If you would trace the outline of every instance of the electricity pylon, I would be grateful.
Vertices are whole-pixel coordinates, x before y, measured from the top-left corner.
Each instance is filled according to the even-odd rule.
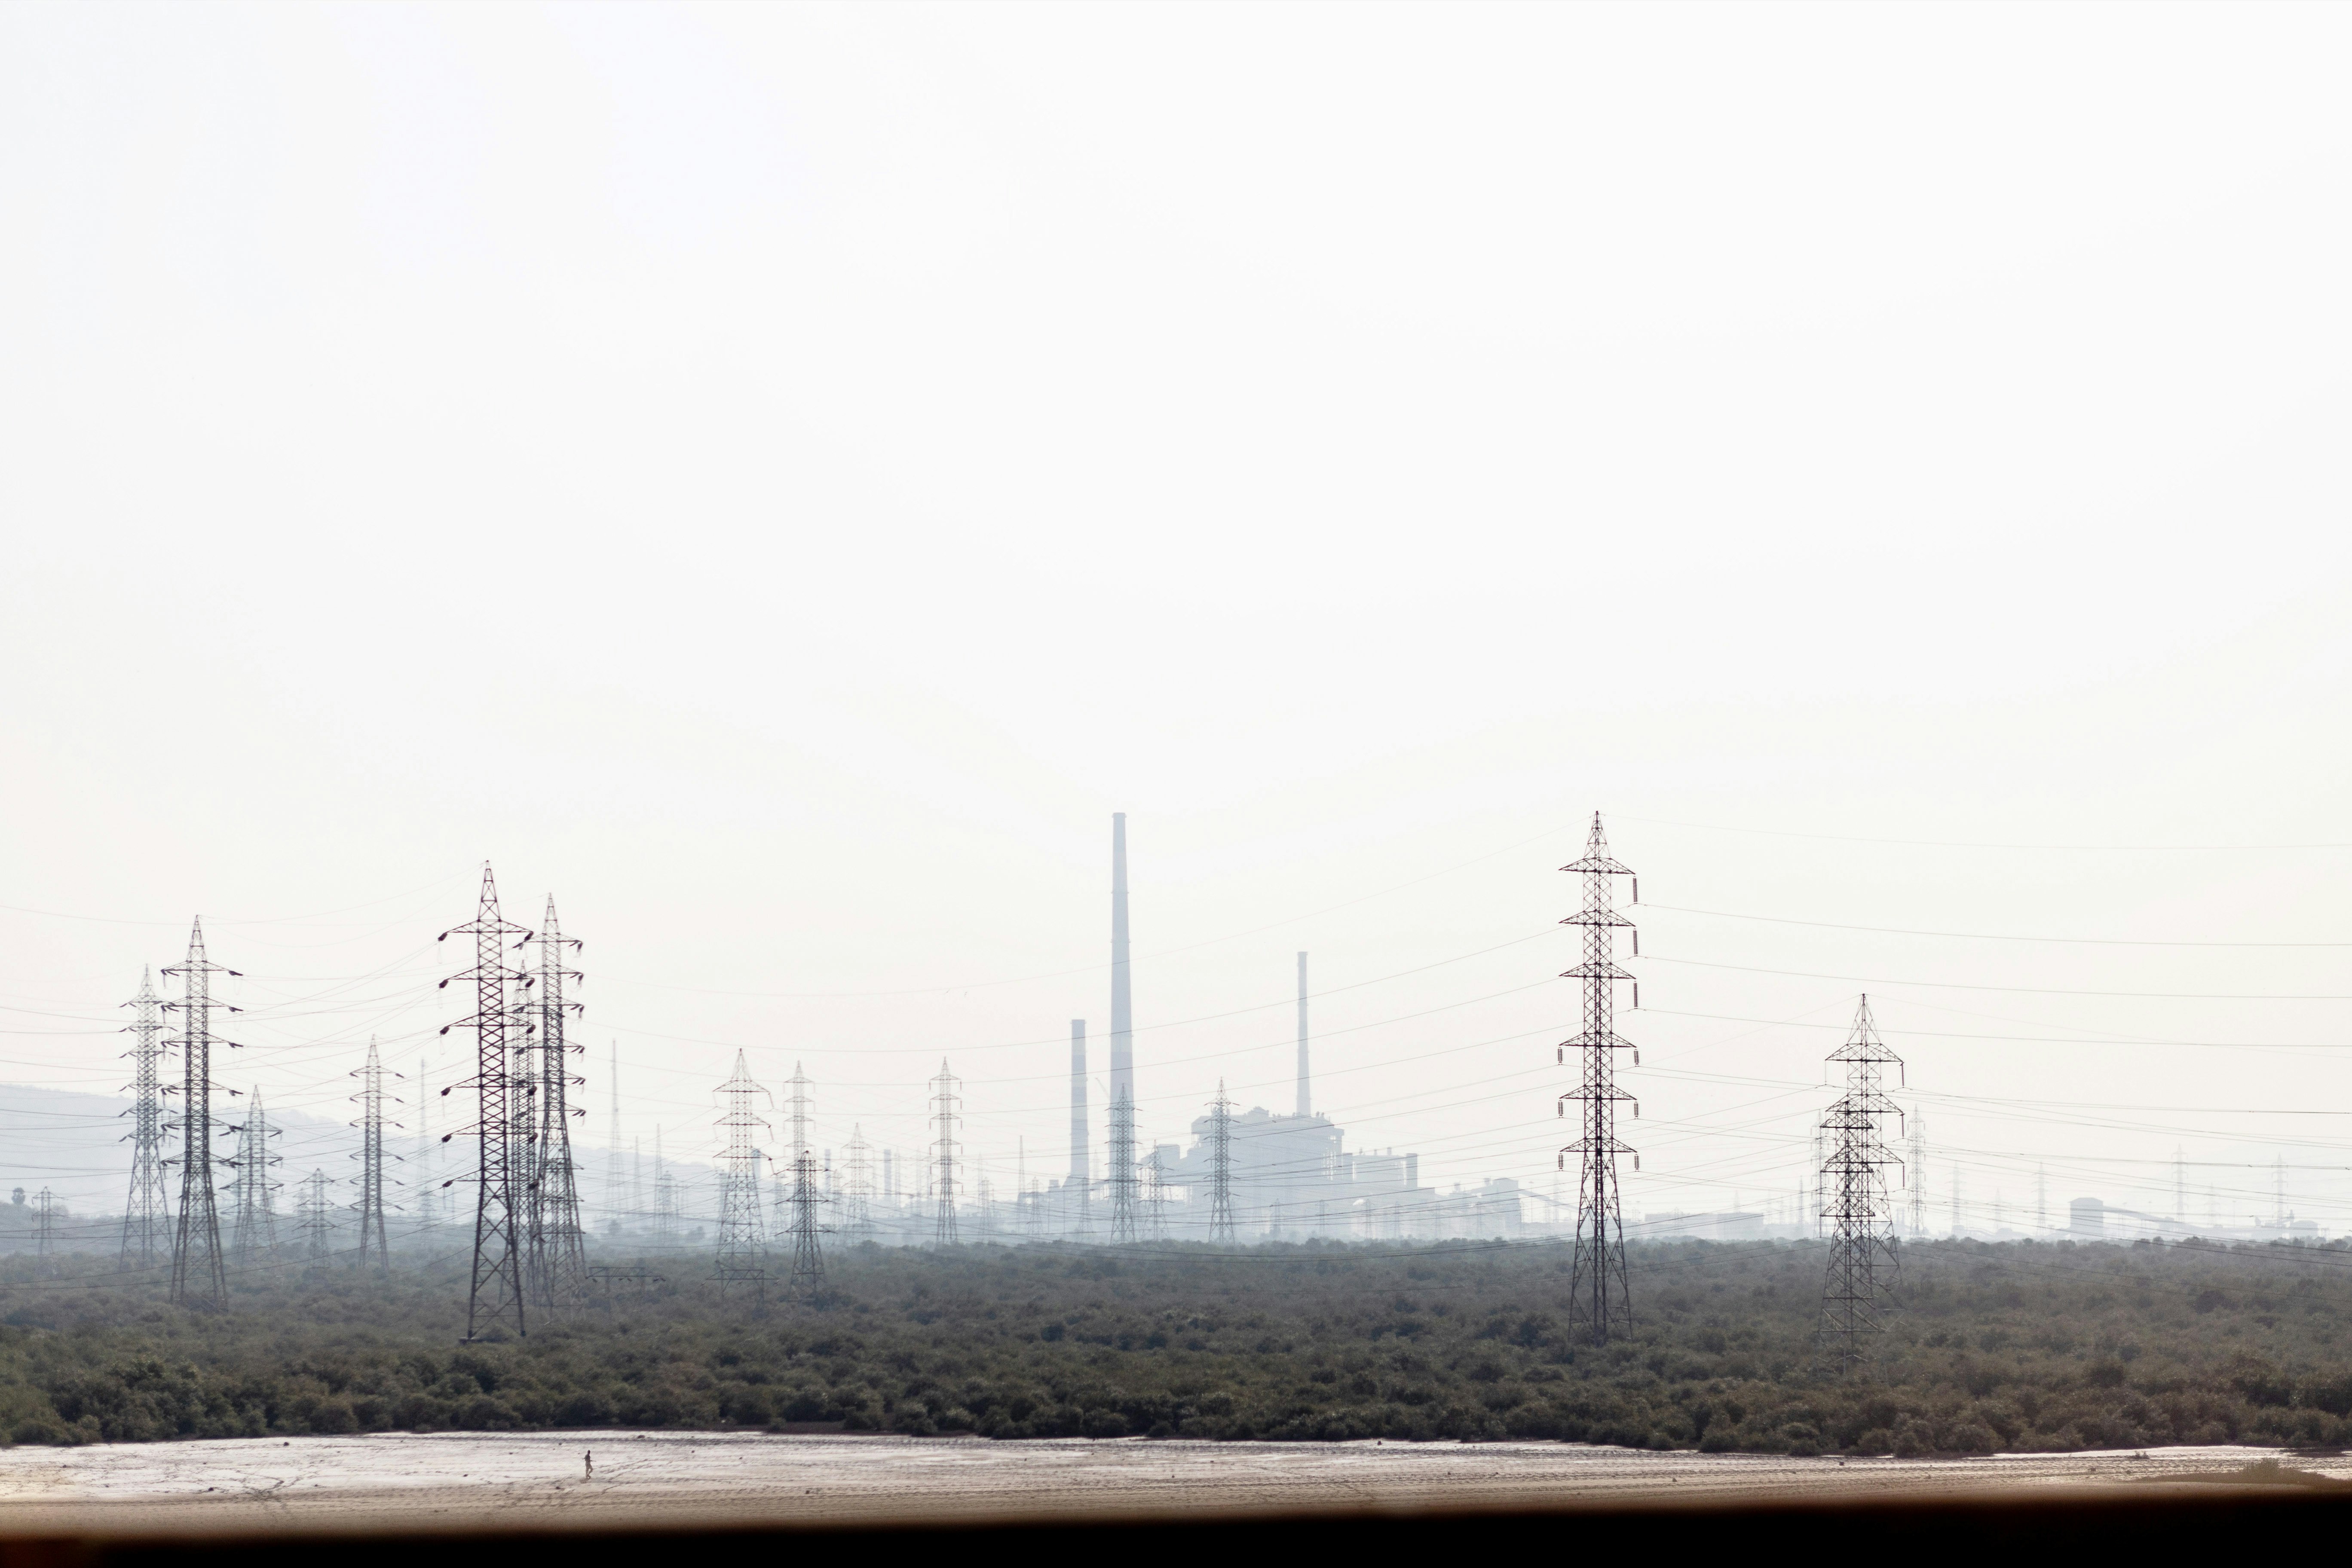
[[[583,981],[581,972],[564,967],[564,949],[579,950],[583,943],[562,936],[551,894],[547,900],[542,926],[530,939],[539,949],[531,1004],[535,1076],[530,1088],[530,1197],[527,1276],[541,1311],[556,1312],[577,1302],[585,1291],[586,1260],[569,1122],[576,1113],[570,1106],[570,1087],[585,1082],[571,1074],[569,1056],[586,1048],[569,1043],[569,1015],[582,1010],[582,1004],[566,1000],[566,981]]]
[[[1616,1155],[1635,1152],[1615,1136],[1616,1106],[1633,1098],[1614,1084],[1614,1052],[1633,1048],[1613,1027],[1614,983],[1633,977],[1613,962],[1613,932],[1633,923],[1612,909],[1612,876],[1634,874],[1609,854],[1600,814],[1595,811],[1584,857],[1561,869],[1583,876],[1583,907],[1560,924],[1584,926],[1581,963],[1562,975],[1584,981],[1582,1030],[1559,1048],[1562,1064],[1570,1047],[1580,1051],[1579,1085],[1559,1097],[1559,1113],[1572,1101],[1580,1103],[1580,1136],[1559,1153],[1561,1169],[1568,1153],[1580,1155],[1578,1216],[1570,1301],[1571,1324],[1598,1344],[1631,1328],[1632,1321]]]
[[[1217,1096],[1211,1103],[1210,1151],[1211,1155],[1211,1190],[1210,1240],[1233,1243],[1236,1239],[1231,1188],[1231,1112],[1233,1104],[1226,1092],[1224,1082],[1221,1079]]]
[[[1881,1117],[1902,1114],[1883,1089],[1883,1067],[1902,1062],[1877,1037],[1865,996],[1861,1000],[1849,1040],[1827,1059],[1846,1064],[1845,1090],[1823,1119],[1833,1144],[1822,1169],[1822,1217],[1831,1223],[1830,1250],[1823,1294],[1822,1340],[1841,1374],[1866,1358],[1860,1336],[1882,1330],[1879,1315],[1895,1285],[1899,1256],[1893,1234],[1893,1207],[1884,1172],[1901,1162],[1881,1138]]]
[[[125,1270],[154,1267],[169,1245],[159,1064],[163,1054],[161,1005],[151,966],[143,974],[140,993],[126,1005],[136,1009],[133,1023],[125,1029],[135,1035],[135,1044],[130,1054],[134,1061],[133,1104],[126,1113],[133,1118],[133,1130],[125,1136],[133,1143],[130,1186],[125,1208],[119,1266]]]
[[[943,1059],[940,1073],[930,1081],[933,1125],[936,1130],[932,1148],[937,1186],[937,1205],[934,1244],[942,1248],[958,1243],[957,1209],[955,1199],[955,1158],[958,1141],[954,1135],[955,1125],[962,1119],[957,1114],[959,1081],[950,1072],[947,1061]]]
[[[372,1036],[364,1066],[352,1074],[362,1080],[362,1092],[354,1097],[362,1103],[362,1147],[355,1155],[362,1163],[361,1194],[356,1204],[360,1228],[358,1267],[388,1270],[390,1262],[384,1216],[383,1076],[376,1041]]]
[[[824,1287],[824,1266],[819,1239],[823,1229],[817,1218],[817,1166],[813,1153],[803,1148],[792,1161],[792,1207],[791,1236],[793,1258],[787,1289],[795,1299],[805,1301],[814,1298]],[[950,1240],[953,1240],[952,1214],[949,1215]]]
[[[500,916],[493,874],[486,862],[475,919],[441,935],[471,935],[475,939],[475,965],[440,984],[472,979],[476,988],[475,1013],[442,1029],[472,1028],[477,1042],[475,1083],[479,1111],[475,1129],[479,1144],[477,1208],[466,1340],[478,1340],[491,1325],[510,1326],[519,1337],[526,1333],[522,1223],[524,1163],[516,1151],[523,1128],[517,1116],[516,1074],[509,1060],[509,989],[522,976],[503,962],[505,939],[531,934]]]
[[[325,1190],[330,1182],[321,1169],[315,1169],[304,1181],[299,1229],[303,1233],[301,1254],[307,1265],[314,1269],[324,1265],[331,1254],[327,1234],[336,1227],[329,1217],[329,1207]]]
[[[1130,1092],[1123,1088],[1114,1092],[1109,1111],[1108,1176],[1111,1200],[1111,1238],[1113,1244],[1132,1243],[1138,1239],[1137,1186],[1135,1151],[1135,1112]]]
[[[871,1147],[862,1136],[862,1126],[853,1125],[853,1135],[845,1146],[841,1192],[842,1208],[841,1212],[842,1230],[855,1241],[868,1238],[874,1229],[871,1209],[873,1193]]]
[[[1925,1156],[1924,1113],[1915,1108],[1908,1119],[1910,1158],[1908,1173],[1910,1236],[1915,1239],[1925,1239],[1927,1236],[1926,1206],[1927,1168]],[[2037,1225],[2042,1222],[2042,1214],[2037,1209]]]
[[[752,1098],[768,1092],[749,1075],[744,1053],[740,1050],[731,1077],[719,1087],[728,1107],[719,1122],[728,1139],[720,1165],[721,1182],[715,1277],[723,1286],[746,1282],[761,1293],[768,1277],[764,1263],[764,1227],[760,1207],[757,1167],[760,1156],[753,1132],[770,1125],[752,1108]]]
[[[52,1191],[45,1186],[36,1197],[33,1206],[37,1232],[37,1253],[36,1272],[37,1276],[47,1276],[58,1272],[55,1260],[56,1203]]]
[[[268,1123],[261,1090],[254,1089],[243,1121],[235,1130],[238,1134],[238,1153],[233,1164],[234,1207],[228,1253],[237,1267],[244,1270],[276,1258],[278,1243],[275,1228],[274,1195],[278,1186],[269,1176],[269,1167],[280,1163],[271,1145],[278,1132]]]
[[[183,999],[164,1008],[183,1013],[182,1031],[176,1040],[183,1055],[181,1196],[173,1244],[171,1301],[195,1310],[216,1310],[226,1305],[226,1283],[213,1176],[210,1060],[213,1044],[211,1017],[214,1007],[236,1008],[212,1000],[210,988],[213,974],[238,974],[209,961],[199,919],[193,925],[187,958],[182,965],[166,968],[164,975],[183,977]]]

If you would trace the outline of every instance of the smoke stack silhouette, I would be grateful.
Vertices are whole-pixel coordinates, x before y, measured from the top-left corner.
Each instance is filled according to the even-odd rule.
[[[1110,1048],[1110,1092],[1112,1104],[1134,1103],[1126,832],[1124,813],[1112,814],[1112,947]]]

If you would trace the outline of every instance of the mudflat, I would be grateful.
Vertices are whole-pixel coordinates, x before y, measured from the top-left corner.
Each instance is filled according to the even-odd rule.
[[[1945,1459],[1850,1458],[1646,1451],[1557,1443],[1221,1443],[1139,1439],[997,1441],[978,1438],[601,1431],[515,1434],[408,1434],[7,1449],[0,1454],[0,1537],[75,1535],[125,1539],[231,1533],[820,1526],[1633,1506],[2072,1493],[2086,1489],[2203,1487],[2268,1458],[2309,1475],[2352,1479],[2352,1458],[2291,1459],[2274,1449],[2235,1446]]]

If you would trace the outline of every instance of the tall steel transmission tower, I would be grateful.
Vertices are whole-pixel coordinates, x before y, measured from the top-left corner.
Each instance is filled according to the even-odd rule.
[[[770,1126],[752,1108],[752,1097],[768,1092],[750,1077],[744,1054],[740,1049],[733,1073],[719,1088],[728,1106],[719,1122],[728,1140],[720,1166],[721,1184],[715,1276],[721,1284],[748,1283],[761,1291],[768,1277],[764,1263],[764,1228],[759,1200],[755,1129]]]
[[[607,1190],[607,1203],[613,1218],[617,1221],[625,1211],[632,1220],[636,1218],[630,1198],[625,1196],[626,1183],[623,1155],[622,1124],[618,1082],[617,1040],[611,1041],[609,1059],[610,1115],[609,1134],[611,1165]]]
[[[1927,1233],[1926,1218],[1926,1197],[1927,1176],[1924,1134],[1924,1113],[1915,1108],[1908,1118],[1910,1160],[1907,1179],[1910,1193],[1909,1214],[1909,1233],[1914,1239],[1924,1239]],[[2041,1224],[2041,1214],[2037,1210],[2037,1224]]]
[[[677,1180],[667,1163],[664,1152],[664,1130],[657,1125],[655,1131],[654,1231],[656,1249],[664,1252],[674,1251],[679,1246],[681,1210]]]
[[[531,1086],[531,1134],[527,1276],[541,1311],[554,1312],[577,1301],[585,1291],[586,1264],[570,1125],[569,1089],[577,1080],[570,1073],[569,1055],[586,1049],[568,1043],[568,1014],[581,1010],[581,1004],[565,999],[566,982],[584,980],[580,972],[563,967],[564,948],[580,949],[580,940],[562,936],[551,894],[547,900],[542,926],[530,939],[540,949],[532,1000],[535,1080]]]
[[[469,935],[475,937],[475,965],[441,984],[471,979],[476,986],[476,1011],[444,1029],[472,1028],[477,1039],[475,1082],[478,1097],[478,1199],[466,1339],[476,1340],[492,1324],[510,1324],[517,1336],[526,1333],[522,1223],[526,1156],[519,1159],[516,1146],[526,1125],[517,1117],[520,1083],[509,1052],[509,988],[522,977],[503,962],[505,938],[530,934],[501,917],[492,872],[486,863],[475,919],[441,935]]]
[[[356,1098],[362,1105],[362,1146],[355,1156],[362,1162],[361,1193],[356,1205],[360,1224],[359,1267],[388,1270],[390,1262],[384,1216],[383,1074],[376,1041],[372,1036],[364,1066],[352,1074],[362,1080],[362,1092]]]
[[[331,1254],[327,1234],[335,1227],[329,1217],[329,1207],[325,1188],[330,1183],[322,1169],[316,1168],[304,1181],[299,1227],[303,1236],[301,1254],[306,1263],[313,1268],[324,1265]]]
[[[955,1159],[958,1142],[954,1135],[955,1124],[962,1119],[957,1114],[959,1081],[950,1072],[947,1061],[943,1059],[940,1073],[930,1081],[933,1126],[937,1129],[932,1146],[937,1188],[937,1204],[934,1243],[942,1249],[959,1241],[955,1194]]]
[[[1831,1226],[1830,1251],[1823,1293],[1822,1338],[1841,1374],[1865,1358],[1860,1336],[1881,1330],[1879,1314],[1895,1284],[1898,1262],[1885,1168],[1901,1163],[1881,1137],[1881,1118],[1902,1113],[1883,1088],[1883,1068],[1902,1062],[1877,1037],[1865,996],[1861,999],[1849,1040],[1826,1060],[1846,1065],[1845,1090],[1823,1119],[1833,1143],[1823,1168],[1823,1216]]]
[[[1167,1240],[1165,1174],[1160,1151],[1156,1146],[1145,1163],[1146,1174],[1143,1202],[1145,1216],[1144,1228],[1146,1239],[1156,1242]]]
[[[133,1130],[125,1136],[133,1143],[130,1187],[125,1207],[119,1263],[124,1270],[153,1267],[169,1244],[159,1065],[163,1054],[161,1003],[151,967],[143,972],[140,992],[127,1006],[136,1009],[133,1023],[125,1029],[136,1038],[131,1055],[134,1061],[133,1104],[127,1113],[133,1118]]]
[[[862,1126],[853,1124],[853,1135],[844,1148],[841,1191],[842,1228],[853,1240],[863,1240],[870,1236],[874,1228],[871,1209],[873,1196],[872,1147],[862,1136]]]
[[[1211,1202],[1210,1223],[1210,1240],[1232,1243],[1236,1238],[1231,1187],[1231,1113],[1233,1103],[1226,1092],[1224,1081],[1221,1079],[1217,1096],[1210,1104]]]
[[[1131,1243],[1138,1239],[1137,1186],[1134,1108],[1130,1090],[1115,1090],[1109,1111],[1109,1129],[1108,1176],[1111,1198],[1111,1239],[1114,1244]]]
[[[238,1134],[238,1152],[233,1166],[234,1208],[228,1254],[240,1270],[276,1257],[278,1247],[273,1197],[279,1185],[271,1178],[268,1168],[280,1163],[271,1145],[278,1132],[268,1123],[260,1089],[254,1089],[242,1124],[235,1129]]]
[[[199,919],[193,925],[188,955],[183,965],[166,968],[164,975],[183,977],[183,999],[164,1007],[183,1012],[182,1032],[177,1040],[184,1060],[181,1115],[183,1140],[181,1197],[173,1247],[171,1299],[173,1303],[199,1310],[218,1309],[226,1304],[226,1284],[213,1176],[210,1061],[213,1043],[211,1015],[215,1005],[209,992],[213,974],[238,974],[209,961]]]
[[[1561,1169],[1570,1152],[1580,1155],[1577,1228],[1570,1288],[1570,1322],[1599,1344],[1632,1327],[1616,1155],[1635,1152],[1615,1136],[1616,1106],[1633,1098],[1614,1085],[1614,1052],[1635,1048],[1613,1030],[1614,983],[1633,977],[1613,963],[1613,933],[1633,924],[1612,909],[1612,876],[1634,874],[1609,854],[1599,812],[1595,811],[1584,857],[1562,869],[1583,877],[1583,907],[1560,924],[1583,926],[1582,962],[1563,975],[1584,981],[1582,1030],[1559,1047],[1560,1062],[1571,1047],[1580,1051],[1580,1072],[1578,1087],[1559,1096],[1560,1114],[1570,1101],[1580,1103],[1580,1136],[1559,1152]],[[1638,903],[1638,882],[1633,883],[1633,902]]]
[[[823,1229],[817,1215],[819,1173],[815,1155],[804,1147],[793,1157],[792,1167],[792,1207],[791,1236],[793,1257],[787,1290],[796,1298],[807,1301],[823,1288],[824,1274],[820,1241]],[[950,1241],[953,1241],[954,1217],[951,1211],[946,1216]]]
[[[33,1206],[37,1235],[37,1253],[36,1272],[39,1277],[57,1273],[55,1256],[57,1203],[50,1188],[44,1186],[36,1196]]]

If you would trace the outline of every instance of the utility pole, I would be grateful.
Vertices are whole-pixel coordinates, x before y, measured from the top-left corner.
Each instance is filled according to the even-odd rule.
[[[716,1276],[723,1287],[736,1283],[751,1283],[756,1294],[763,1295],[767,1273],[764,1264],[764,1226],[760,1210],[754,1130],[771,1125],[752,1109],[752,1096],[768,1092],[749,1076],[745,1054],[740,1049],[733,1073],[719,1091],[727,1098],[727,1109],[719,1123],[728,1139],[721,1163],[721,1187],[717,1244]]]
[[[357,1264],[363,1270],[372,1266],[380,1271],[388,1270],[390,1263],[383,1200],[384,1156],[383,1143],[384,1089],[377,1041],[372,1037],[364,1066],[352,1075],[362,1079],[362,1089],[357,1098],[362,1106],[362,1145],[357,1155],[362,1166],[360,1197],[355,1206],[359,1216],[360,1238]]]
[[[37,1276],[46,1277],[57,1273],[55,1256],[56,1205],[52,1191],[45,1186],[36,1196],[33,1206],[37,1229]]]
[[[518,1337],[527,1333],[523,1274],[523,1171],[515,1149],[522,1125],[517,1116],[515,1075],[509,1060],[508,988],[520,979],[520,972],[503,964],[505,938],[531,934],[501,917],[492,872],[486,862],[475,919],[443,934],[475,936],[475,966],[441,984],[471,979],[476,987],[476,1012],[443,1029],[471,1027],[477,1037],[476,1078],[478,1103],[478,1204],[468,1300],[467,1341],[478,1340],[490,1326],[510,1326]]]
[[[1559,1062],[1571,1046],[1581,1053],[1579,1086],[1559,1097],[1560,1114],[1571,1100],[1580,1104],[1580,1136],[1559,1152],[1560,1166],[1570,1152],[1580,1157],[1577,1230],[1570,1289],[1570,1322],[1598,1344],[1631,1328],[1632,1319],[1616,1156],[1635,1152],[1615,1136],[1616,1105],[1633,1097],[1614,1085],[1614,1051],[1635,1048],[1613,1030],[1614,982],[1633,977],[1613,963],[1613,932],[1633,924],[1612,909],[1612,876],[1634,874],[1609,855],[1600,814],[1595,811],[1584,857],[1561,869],[1583,877],[1583,907],[1560,924],[1583,926],[1582,961],[1562,976],[1584,980],[1583,1030],[1559,1047]],[[1638,881],[1633,882],[1633,902],[1638,904]]]
[[[954,1135],[955,1124],[962,1119],[956,1113],[961,1098],[957,1092],[959,1082],[950,1072],[944,1058],[940,1072],[930,1082],[933,1124],[937,1130],[932,1146],[937,1183],[937,1211],[934,1243],[941,1249],[957,1243],[959,1239],[955,1197],[955,1156],[958,1142]]]
[[[217,1310],[226,1305],[226,1285],[213,1177],[210,1059],[213,1043],[211,1014],[215,1005],[238,1010],[211,998],[210,985],[213,974],[237,974],[208,960],[199,918],[193,927],[185,963],[163,972],[183,977],[184,993],[181,1002],[164,1007],[183,1012],[183,1030],[176,1041],[183,1054],[181,1197],[173,1249],[171,1301],[195,1310]]]
[[[568,1055],[586,1050],[569,1043],[568,1021],[583,1006],[566,999],[566,981],[584,981],[581,972],[564,967],[565,949],[580,950],[582,942],[562,936],[551,894],[547,899],[541,929],[530,939],[539,949],[532,1005],[537,1061],[530,1099],[534,1100],[529,1155],[531,1161],[528,1274],[540,1311],[551,1313],[576,1303],[585,1292],[586,1267],[575,1166],[570,1136],[570,1088],[576,1081],[569,1068]]]
[[[277,1257],[273,1194],[278,1186],[269,1177],[269,1167],[280,1162],[270,1147],[277,1132],[268,1122],[261,1091],[256,1086],[242,1124],[234,1130],[239,1134],[238,1154],[233,1164],[235,1203],[229,1246],[230,1256],[241,1270]]]
[[[138,1009],[126,1031],[133,1033],[134,1101],[130,1112],[134,1126],[126,1138],[133,1143],[131,1169],[118,1267],[124,1270],[152,1268],[169,1245],[163,1147],[163,1124],[158,1068],[163,1055],[161,999],[154,988],[152,966],[144,971],[139,994],[126,1005]]]
[[[1221,1079],[1217,1097],[1210,1104],[1211,1197],[1210,1239],[1213,1242],[1234,1242],[1236,1239],[1231,1188],[1231,1113],[1233,1103],[1226,1094],[1224,1081]]]
[[[300,1227],[304,1236],[303,1256],[307,1264],[313,1269],[323,1266],[331,1255],[327,1233],[335,1228],[330,1218],[325,1188],[330,1184],[321,1169],[314,1168],[313,1174],[305,1180]]]
[[[1900,1162],[1880,1137],[1880,1118],[1901,1113],[1883,1089],[1883,1067],[1902,1062],[1877,1037],[1865,997],[1861,999],[1849,1040],[1827,1059],[1846,1065],[1846,1089],[1824,1118],[1835,1144],[1822,1169],[1827,1210],[1832,1226],[1822,1306],[1822,1339],[1842,1375],[1865,1357],[1860,1336],[1880,1331],[1879,1312],[1891,1295],[1898,1265],[1885,1168]]]

